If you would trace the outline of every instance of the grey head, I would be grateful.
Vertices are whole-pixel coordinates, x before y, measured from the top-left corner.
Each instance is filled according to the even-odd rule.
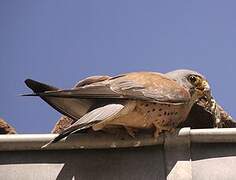
[[[166,73],[165,75],[169,78],[175,81],[182,86],[188,89],[192,89],[197,87],[198,88],[204,88],[209,91],[210,89],[210,87],[205,77],[201,74],[195,71],[186,69],[178,69],[180,70],[176,70]]]
[[[167,77],[167,78],[171,79],[175,81],[180,85],[186,89],[190,94],[192,96],[192,100],[197,101],[198,101],[201,99],[205,99],[206,103],[206,108],[211,109],[213,105],[212,102],[213,97],[212,96],[210,87],[205,77],[201,74],[195,71],[186,69],[181,69],[173,71],[172,71],[165,74]]]

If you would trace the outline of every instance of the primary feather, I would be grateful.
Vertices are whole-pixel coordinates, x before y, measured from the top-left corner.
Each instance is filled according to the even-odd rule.
[[[44,148],[53,143],[55,143],[71,134],[81,130],[87,128],[91,127],[92,125],[100,121],[106,120],[113,117],[119,112],[123,109],[124,106],[121,104],[111,104],[101,107],[97,108],[93,110],[86,114],[70,126],[59,134],[58,136],[48,143],[41,147]]]

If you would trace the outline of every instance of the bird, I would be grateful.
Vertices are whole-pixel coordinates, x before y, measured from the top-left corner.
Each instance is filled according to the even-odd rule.
[[[155,72],[132,72],[118,75],[113,77],[107,76],[95,76],[89,77],[81,81],[73,89],[59,89],[52,86],[29,79],[25,80],[26,85],[35,92],[31,94],[26,94],[23,96],[39,96],[56,110],[67,116],[75,121],[72,125],[67,128],[52,140],[48,143],[41,147],[44,148],[53,143],[55,143],[72,134],[84,129],[91,128],[95,131],[102,130],[110,127],[123,126],[132,137],[134,129],[144,129],[155,128],[154,137],[158,138],[161,132],[166,131],[173,131],[179,124],[185,120],[193,105],[197,101],[202,97],[207,97],[210,103],[211,91],[210,86],[206,78],[199,73],[191,70],[183,70],[176,70],[166,74]]]
[[[13,127],[3,119],[1,117],[0,119],[0,134],[16,134],[16,131],[14,127]]]

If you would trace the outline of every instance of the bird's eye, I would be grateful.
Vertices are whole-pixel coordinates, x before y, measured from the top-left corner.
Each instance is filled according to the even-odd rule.
[[[191,75],[190,77],[189,75],[189,81],[194,84],[195,82],[196,84],[197,78],[196,77]]]

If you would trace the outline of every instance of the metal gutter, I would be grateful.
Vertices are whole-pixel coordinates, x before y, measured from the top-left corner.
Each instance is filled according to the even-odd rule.
[[[229,142],[234,143],[236,142],[236,128],[216,128],[212,129],[194,129],[190,130],[191,142],[196,143],[231,143]]]
[[[199,129],[181,128],[174,134],[165,133],[155,140],[151,133],[139,133],[135,139],[125,134],[117,135],[105,134],[101,132],[76,134],[55,144],[50,146],[46,149],[41,149],[41,146],[54,138],[57,134],[33,134],[11,135],[0,135],[0,149],[1,153],[0,162],[0,179],[12,180],[19,179],[33,179],[37,180],[46,179],[53,179],[57,180],[66,179],[102,179],[107,180],[114,179],[129,179],[152,180],[156,179],[165,180],[199,180],[216,179],[214,180],[229,179],[235,179],[236,175],[236,128],[216,129]],[[141,147],[139,148],[129,148],[131,147]],[[73,151],[73,149],[78,149],[78,151]]]
[[[87,134],[75,134],[70,137],[50,146],[44,150],[48,150],[77,149],[90,149],[123,148],[145,146],[150,146],[155,145],[164,144],[167,136],[181,137],[189,136],[191,143],[223,143],[227,142],[236,143],[236,128],[207,129],[197,129],[183,128],[174,134],[170,135],[166,133],[161,136],[157,139],[153,138],[151,134],[140,134],[135,138],[130,137],[126,135],[122,135],[117,136],[113,135],[107,135],[103,133]],[[28,150],[40,150],[41,146],[53,139],[57,134],[20,134],[18,135],[0,135],[0,151],[5,151]]]
[[[159,144],[163,144],[164,137],[162,137],[155,139],[150,135],[142,135],[138,136],[135,139],[126,135],[118,136],[110,135],[106,135],[102,133],[97,133],[93,134],[75,134],[55,144],[53,144],[42,150],[52,150],[75,149],[97,149],[118,148],[122,148],[142,146],[147,146]],[[5,151],[28,150],[41,150],[41,146],[45,144],[51,140],[56,137],[57,134],[22,134],[20,135],[0,135],[0,151]]]

